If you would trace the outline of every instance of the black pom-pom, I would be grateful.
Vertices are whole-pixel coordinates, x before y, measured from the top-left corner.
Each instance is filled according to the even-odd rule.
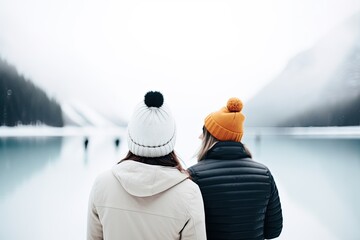
[[[155,91],[150,91],[146,93],[144,101],[147,106],[150,107],[158,107],[158,108],[162,106],[164,101],[163,95],[159,92]]]

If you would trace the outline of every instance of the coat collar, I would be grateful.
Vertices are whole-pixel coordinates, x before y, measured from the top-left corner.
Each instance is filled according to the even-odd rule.
[[[246,151],[244,146],[241,142],[225,141],[220,141],[222,142],[217,142],[208,152],[206,155],[204,160],[209,159],[225,159],[229,160],[234,159],[251,158],[251,157]]]

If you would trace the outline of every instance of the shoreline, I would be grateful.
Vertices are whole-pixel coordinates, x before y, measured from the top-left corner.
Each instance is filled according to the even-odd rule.
[[[49,136],[92,136],[96,135],[111,136],[125,136],[126,132],[126,127],[74,127],[70,126],[62,127],[38,126],[26,126],[8,127],[0,126],[0,137],[26,137]],[[333,137],[340,138],[338,137],[353,138],[360,138],[360,126],[346,126],[342,127],[246,127],[245,130],[244,136],[254,137],[263,136],[282,136],[305,137]]]

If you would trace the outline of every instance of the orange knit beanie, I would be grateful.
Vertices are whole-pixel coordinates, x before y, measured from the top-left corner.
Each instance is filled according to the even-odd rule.
[[[227,106],[222,108],[218,111],[210,114],[205,118],[205,122],[204,127],[209,131],[212,136],[221,141],[235,141],[240,142],[243,135],[243,124],[245,119],[244,115],[240,112],[243,107],[243,105],[240,99],[233,97],[228,100]]]

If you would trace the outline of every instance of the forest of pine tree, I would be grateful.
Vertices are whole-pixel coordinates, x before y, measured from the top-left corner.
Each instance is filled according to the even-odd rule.
[[[19,74],[15,67],[0,58],[0,126],[34,125],[46,125],[60,127],[64,126],[61,107],[54,99],[50,99],[43,90],[36,86],[29,80]]]

